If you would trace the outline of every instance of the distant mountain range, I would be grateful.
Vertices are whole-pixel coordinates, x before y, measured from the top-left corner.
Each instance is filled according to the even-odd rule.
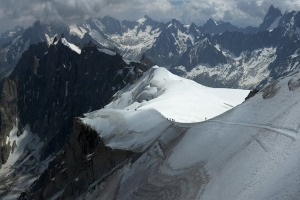
[[[174,19],[166,23],[157,22],[147,16],[136,21],[122,21],[109,17],[88,19],[81,23],[69,25],[59,24],[44,24],[37,22],[27,29],[18,28],[1,35],[0,40],[1,47],[0,52],[0,66],[2,77],[14,67],[21,55],[29,45],[41,41],[47,41],[50,45],[56,36],[63,35],[71,42],[81,47],[89,41],[119,53],[127,59],[139,60],[143,55],[154,63],[169,69],[174,73],[194,80],[205,85],[218,87],[247,88],[260,87],[277,78],[299,69],[299,55],[300,13],[296,11],[291,11],[283,13],[277,8],[271,6],[262,23],[257,27],[238,28],[228,22],[216,21],[210,19],[202,26],[197,26],[194,22],[190,25],[185,25]]]

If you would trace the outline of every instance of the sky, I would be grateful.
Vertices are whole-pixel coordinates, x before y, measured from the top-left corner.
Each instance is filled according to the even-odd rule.
[[[237,26],[244,27],[249,25],[258,26],[262,21],[268,9],[271,4],[279,8],[284,12],[288,10],[300,10],[300,0],[222,0],[133,0],[45,0],[0,0],[0,33],[12,28],[18,25],[27,26],[37,20],[46,21],[58,21],[72,22],[79,21],[91,17],[101,17],[108,15],[120,19],[136,20],[146,15],[156,20],[165,21],[175,18],[186,24],[193,22],[201,26],[207,19],[212,18],[218,20],[228,21]]]

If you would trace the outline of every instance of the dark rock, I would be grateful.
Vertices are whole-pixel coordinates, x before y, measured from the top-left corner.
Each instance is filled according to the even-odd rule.
[[[258,89],[253,89],[255,90],[251,90],[245,99],[245,100],[249,99],[257,94],[259,91]]]
[[[274,22],[277,18],[282,16],[282,15],[281,11],[277,8],[276,8],[272,5],[271,5],[265,17],[264,18],[263,22],[261,23],[258,29],[258,31],[264,31],[268,29]]]
[[[120,55],[111,56],[101,52],[94,46],[84,47],[80,55],[70,49],[58,41],[57,45],[52,45],[48,48],[47,43],[40,43],[36,45],[32,45],[23,55],[18,64],[10,76],[4,80],[1,86],[0,117],[0,122],[1,130],[0,135],[1,145],[15,123],[16,118],[19,118],[20,123],[20,127],[30,126],[32,132],[45,142],[39,159],[43,160],[51,154],[59,151],[65,142],[67,137],[70,133],[73,122],[73,118],[89,111],[99,109],[108,104],[113,94],[140,76],[148,67],[142,64],[132,62],[130,65],[126,64]],[[1,150],[0,155],[2,155],[2,165],[6,161],[7,155],[6,147]]]
[[[60,195],[59,199],[74,199],[87,190],[87,189],[94,181],[99,179],[104,180],[111,174],[121,167],[123,167],[126,163],[130,162],[130,158],[134,158],[140,154],[124,150],[114,150],[107,147],[105,145],[97,132],[96,132],[88,126],[84,125],[79,119],[74,119],[74,126],[73,131],[63,153],[58,156],[50,163],[48,168],[32,186],[26,194],[33,199],[48,199],[60,191],[64,191]]]

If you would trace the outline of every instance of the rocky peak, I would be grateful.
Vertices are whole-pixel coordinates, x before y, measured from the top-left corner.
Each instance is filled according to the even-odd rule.
[[[203,26],[206,27],[206,26],[209,27],[213,27],[217,26],[217,22],[215,21],[211,18],[209,18]]]
[[[193,35],[195,37],[201,36],[201,31],[199,27],[194,23],[191,23],[191,24],[188,29],[189,33]]]
[[[117,34],[121,35],[123,33],[123,29],[122,25],[120,21],[114,18],[109,16],[106,16],[101,19],[101,23],[105,26],[105,29],[108,34]]]
[[[182,30],[184,27],[182,23],[181,25],[181,22],[175,19],[173,19],[168,23],[166,24],[168,29],[173,29],[171,30],[176,29]]]
[[[219,34],[228,31],[232,32],[235,31],[239,31],[241,30],[237,27],[228,22],[219,21],[217,22],[211,18],[202,26],[202,30],[204,33],[215,34]]]
[[[32,132],[44,141],[43,146],[41,150],[39,159],[44,159],[61,148],[67,136],[70,134],[74,117],[80,116],[90,110],[99,109],[108,103],[115,92],[122,88],[128,83],[136,79],[147,67],[141,64],[137,64],[133,63],[127,64],[119,54],[111,55],[99,51],[96,46],[86,46],[82,50],[80,55],[60,42],[48,48],[47,43],[41,43],[31,46],[23,55],[18,64],[10,76],[6,78],[1,86],[2,93],[5,94],[6,89],[16,92],[8,96],[2,95],[0,103],[1,110],[0,115],[0,123],[1,127],[0,138],[5,138],[18,117],[21,127],[29,126]],[[6,162],[7,157],[3,154],[2,164]],[[1,143],[3,149],[6,148],[5,143]],[[6,126],[10,123],[10,127]]]
[[[280,12],[279,8],[275,8],[272,4],[269,8],[267,13],[263,21],[260,25],[258,29],[258,31],[262,31],[275,28],[277,26],[280,19],[282,15],[281,10]]]

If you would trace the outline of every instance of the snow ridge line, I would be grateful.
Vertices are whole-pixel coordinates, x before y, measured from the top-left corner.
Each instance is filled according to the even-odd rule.
[[[234,122],[227,122],[215,120],[210,120],[209,122],[219,123],[221,124],[230,125],[245,126],[249,127],[260,128],[274,132],[278,133],[279,134],[287,137],[293,140],[293,141],[297,141],[296,140],[298,136],[297,135],[298,131],[292,129],[284,128],[278,128],[270,126],[257,124],[240,123]]]

